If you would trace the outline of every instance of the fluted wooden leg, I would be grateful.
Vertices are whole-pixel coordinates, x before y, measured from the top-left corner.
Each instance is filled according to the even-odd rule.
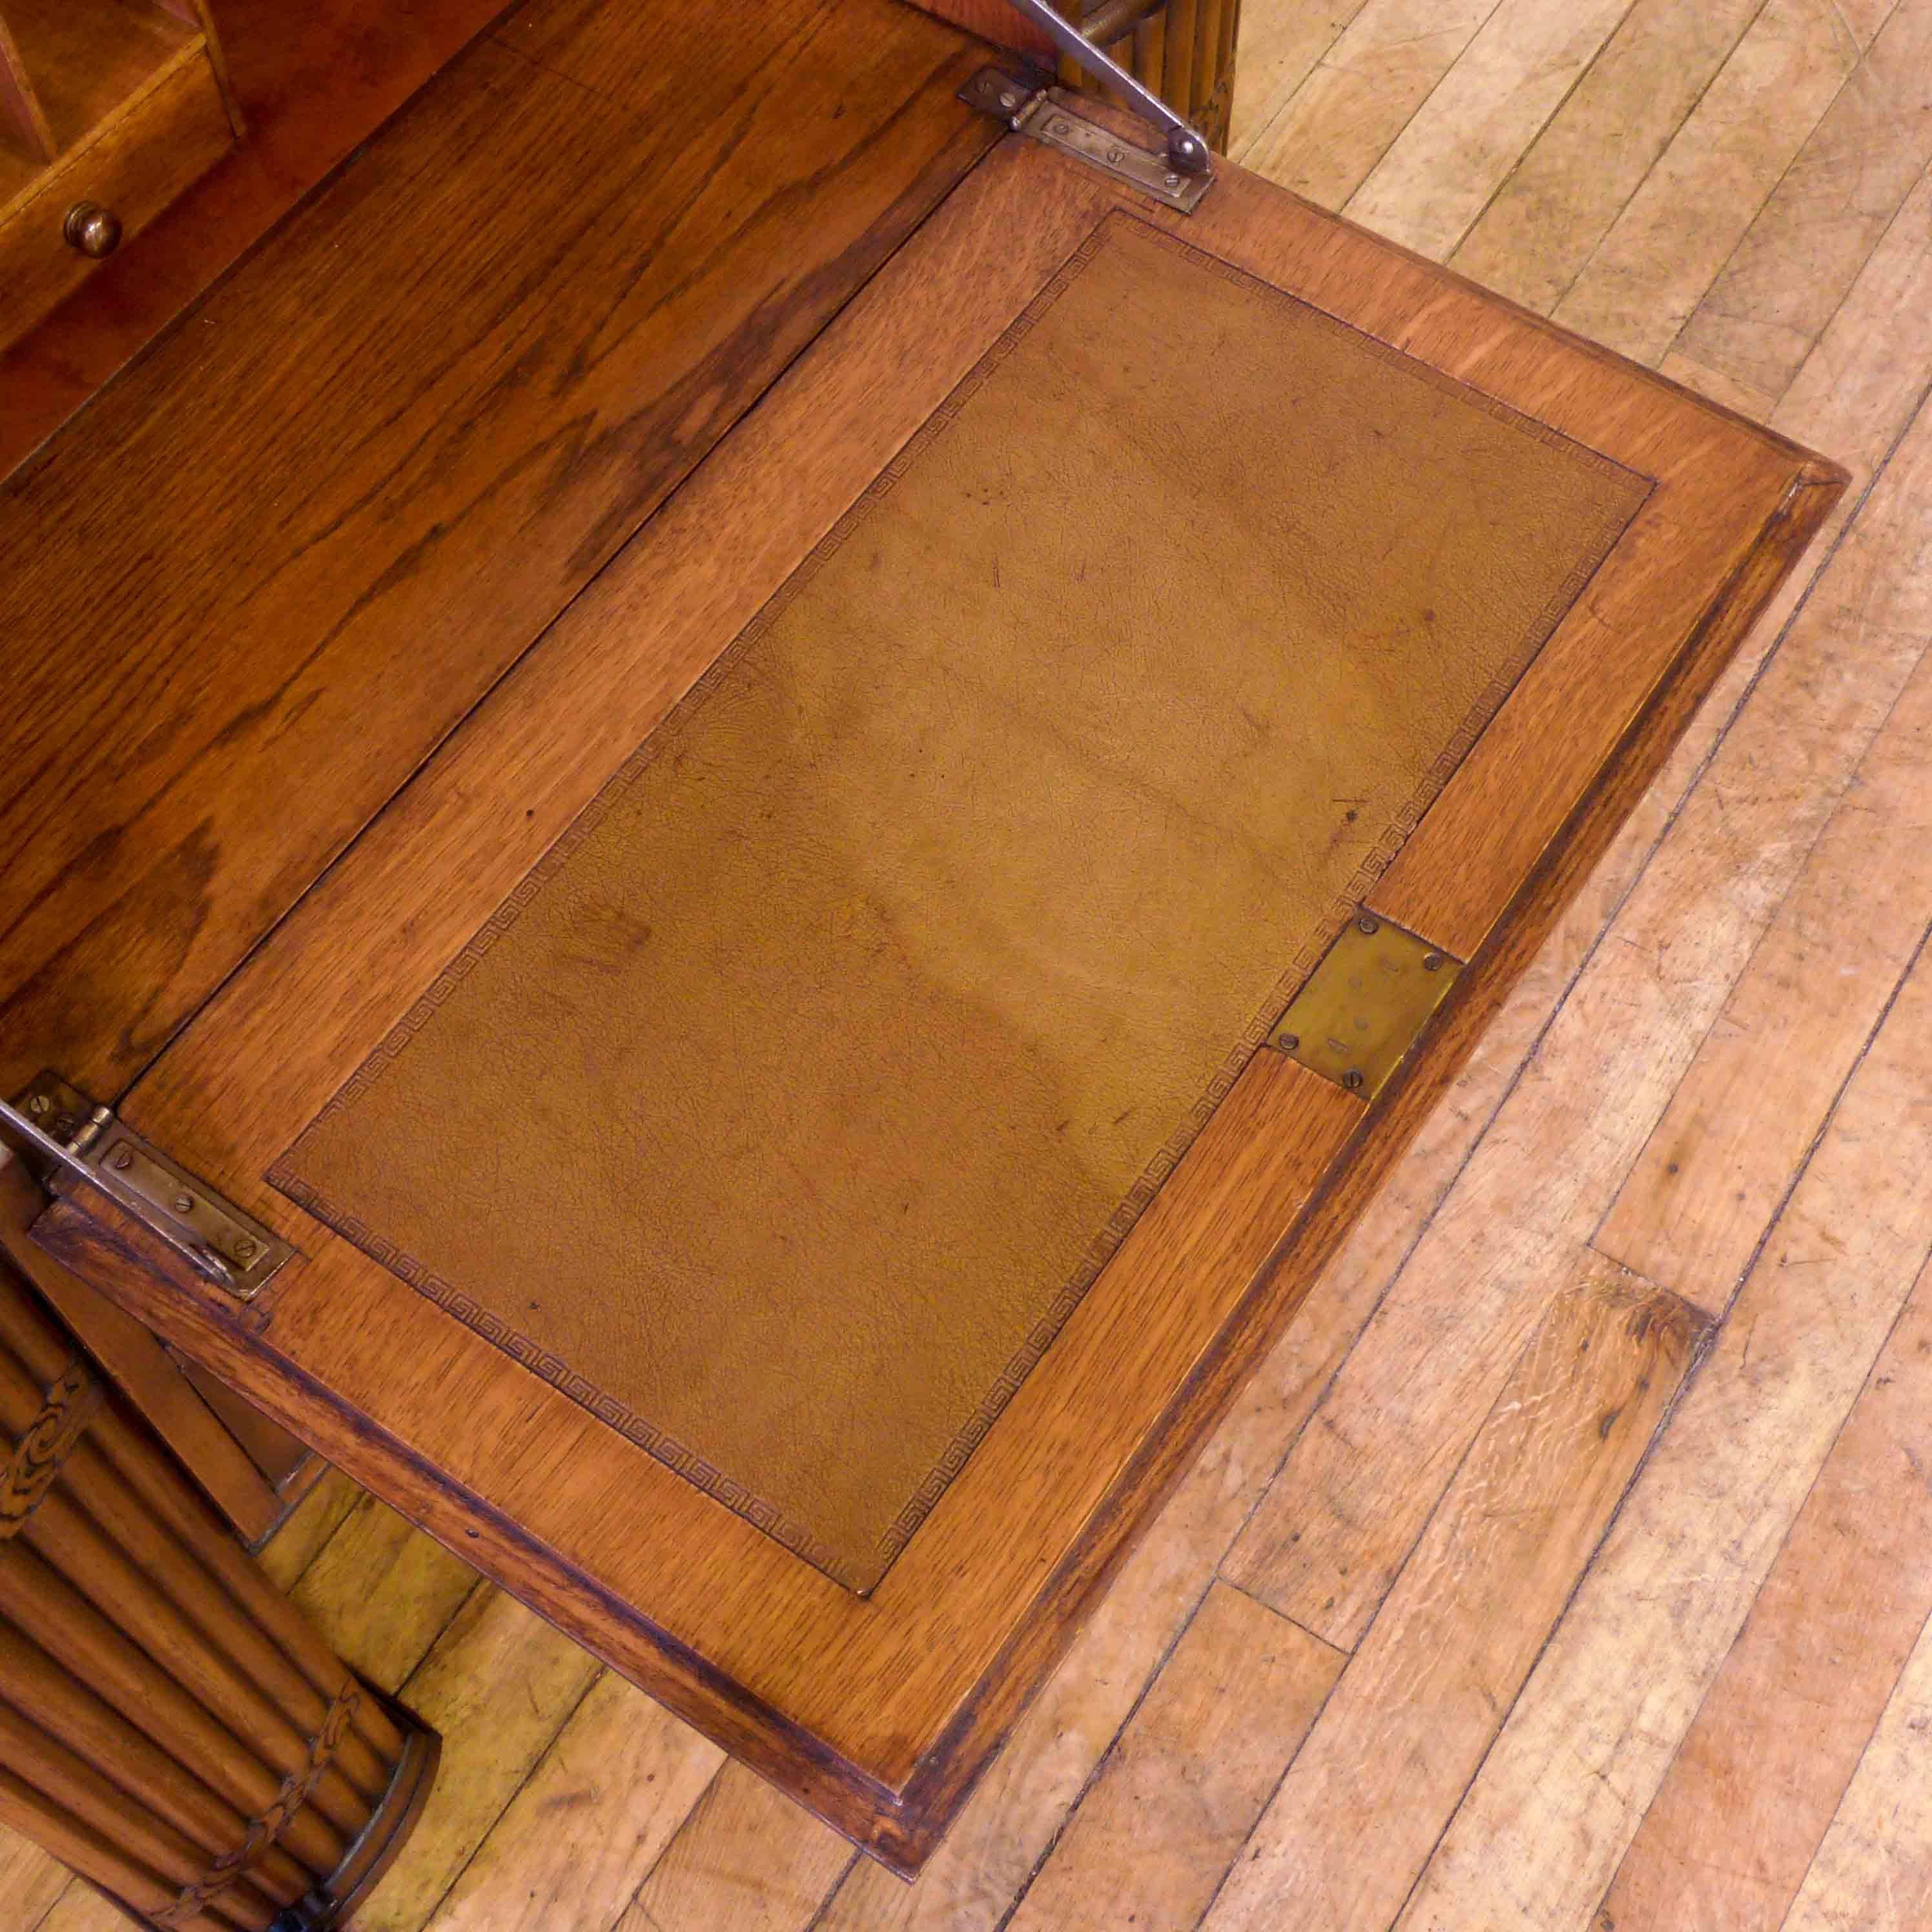
[[[356,1678],[249,1557],[200,1493],[94,1368],[22,1277],[0,1262],[0,1820],[36,1840],[121,1904],[138,1922],[176,1932],[302,1932],[338,1923],[400,1846],[426,1796],[436,1756],[435,1738]]]

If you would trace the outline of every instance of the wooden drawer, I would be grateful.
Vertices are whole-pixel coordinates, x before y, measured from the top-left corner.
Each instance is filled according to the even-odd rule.
[[[68,243],[62,232],[68,212],[78,203],[89,201],[110,211],[121,224],[123,247],[226,152],[236,138],[205,40],[197,36],[88,138],[32,176],[0,211],[0,346],[14,340],[101,265]]]

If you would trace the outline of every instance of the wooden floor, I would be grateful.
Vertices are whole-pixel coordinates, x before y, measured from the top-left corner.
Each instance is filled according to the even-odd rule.
[[[1932,1920],[1932,0],[1247,0],[1237,148],[1252,166],[1843,459],[1856,486],[1468,1070],[1130,1565],[916,1888],[895,1882],[374,1502],[332,1479],[305,1504],[270,1560],[349,1657],[441,1726],[446,1768],[421,1834],[359,1923],[382,1932],[721,1932],[1392,1927],[1406,1932],[1888,1932]],[[118,1922],[36,1852],[0,1845],[0,1924],[66,1932]]]

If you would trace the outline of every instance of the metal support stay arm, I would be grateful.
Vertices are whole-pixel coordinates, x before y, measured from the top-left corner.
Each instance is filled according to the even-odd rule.
[[[1211,172],[1210,152],[1204,138],[1176,112],[1044,0],[1009,0],[1009,4],[1053,40],[1055,45],[1088,72],[1120,92],[1142,116],[1163,132],[1168,166],[1181,175],[1206,178]]]

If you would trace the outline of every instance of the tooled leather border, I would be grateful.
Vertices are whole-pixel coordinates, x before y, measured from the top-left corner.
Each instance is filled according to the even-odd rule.
[[[863,1594],[876,1586],[1045,1352],[1265,1038],[1272,1022],[1414,830],[1430,804],[1613,548],[1647,496],[1651,480],[1241,268],[1120,212],[1110,213],[1046,285],[655,729],[269,1170],[266,1179],[288,1198],[560,1391],[841,1585]],[[562,868],[653,760],[673,726],[706,700],[969,403],[1057,302],[1123,229],[1130,229],[1231,284],[1298,309],[1360,349],[1603,473],[1646,486],[1621,518],[1610,517],[1472,706],[1401,810],[1287,968],[1191,1112],[1094,1238],[1075,1270],[878,1544],[879,1574],[869,1581],[804,1526],[739,1484],[463,1290],[335,1204],[295,1172],[306,1137],[337,1112],[352,1106],[407,1047],[450,994]]]

